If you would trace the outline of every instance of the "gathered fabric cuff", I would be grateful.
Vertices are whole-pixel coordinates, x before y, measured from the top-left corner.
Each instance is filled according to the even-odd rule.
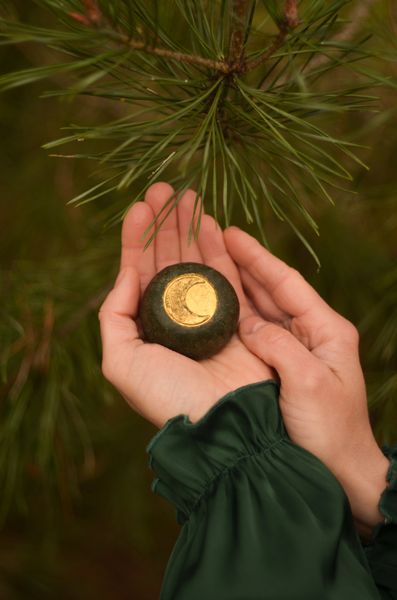
[[[151,489],[176,505],[178,521],[182,523],[216,480],[235,466],[239,462],[258,454],[265,453],[284,440],[288,439],[277,403],[279,387],[277,382],[269,380],[245,386],[229,393],[222,398],[196,423],[192,423],[186,415],[179,415],[169,420],[150,442],[147,449],[150,459],[149,465],[157,475]]]
[[[377,525],[372,532],[371,538],[367,545],[372,546],[378,539],[385,527],[392,525],[397,526],[397,444],[392,446],[386,444],[382,446],[382,450],[385,456],[391,461],[386,476],[386,486],[380,497],[378,505],[379,510],[385,519]]]
[[[280,389],[275,381],[267,380],[240,388],[219,400],[206,415],[194,424],[185,416],[177,416],[168,421],[147,447],[151,465],[157,477],[153,485],[154,490],[176,505],[178,521],[183,524],[166,571],[160,600],[196,600],[202,598],[225,600],[298,597],[307,600],[330,598],[371,600],[379,598],[364,552],[356,532],[347,496],[335,477],[318,458],[290,440],[284,426],[278,402]]]
[[[397,445],[391,446],[385,444],[382,448],[383,453],[387,456],[390,461],[390,465],[386,477],[387,485],[380,498],[379,505],[379,510],[384,517],[384,522],[379,523],[374,529],[370,540],[365,547],[365,551],[375,580],[380,587],[387,590],[393,590],[397,595]]]
[[[385,526],[392,523],[397,524],[397,444],[393,446],[384,445],[382,449],[385,455],[390,460],[390,464],[386,478],[388,485],[382,493],[379,504],[379,510],[385,518]]]

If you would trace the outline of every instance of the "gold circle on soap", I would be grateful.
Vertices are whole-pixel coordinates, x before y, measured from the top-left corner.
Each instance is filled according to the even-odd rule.
[[[186,273],[171,280],[166,287],[163,294],[163,302],[164,308],[168,316],[175,322],[186,327],[194,327],[202,325],[210,320],[215,313],[217,306],[217,295],[214,287],[204,276],[194,273]]]

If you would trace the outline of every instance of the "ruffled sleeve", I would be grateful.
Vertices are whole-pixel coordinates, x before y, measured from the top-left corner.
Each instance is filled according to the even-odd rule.
[[[387,485],[380,499],[379,508],[384,517],[384,523],[378,525],[374,531],[371,540],[364,547],[371,571],[382,598],[392,600],[397,600],[397,444],[393,447],[384,446],[384,452],[390,461],[390,465],[387,475]]]
[[[171,419],[153,439],[148,448],[151,466],[157,476],[153,488],[176,507],[181,530],[167,567],[161,595],[162,600],[324,600],[380,599],[379,593],[374,583],[364,551],[356,533],[347,497],[336,479],[321,461],[289,440],[283,425],[278,405],[278,385],[271,380],[241,388],[223,398],[199,421],[193,424],[184,415]]]

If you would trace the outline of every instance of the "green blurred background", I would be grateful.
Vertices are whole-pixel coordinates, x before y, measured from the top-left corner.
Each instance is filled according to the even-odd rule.
[[[104,223],[112,210],[112,197],[77,208],[66,203],[92,180],[91,162],[49,157],[40,147],[61,135],[60,128],[71,123],[103,122],[117,116],[118,107],[97,97],[74,101],[39,98],[51,86],[47,82],[9,91],[0,97],[1,231],[0,241],[1,334],[1,445],[0,460],[3,527],[0,536],[0,599],[152,599],[158,596],[163,572],[178,531],[172,508],[149,491],[152,478],[144,449],[156,430],[133,413],[102,378],[97,310],[117,272],[120,227],[105,228]],[[270,221],[270,239],[274,251],[301,271],[332,306],[358,325],[362,334],[361,353],[369,390],[371,417],[379,443],[397,440],[396,376],[397,320],[397,121],[395,89],[377,88],[380,112],[345,115],[334,127],[341,136],[364,144],[359,156],[371,167],[369,171],[353,164],[355,194],[339,191],[334,192],[336,207],[313,201],[313,212],[320,225],[321,237],[310,239],[322,263],[321,271],[293,233],[279,221]],[[0,72],[51,62],[50,51],[27,44],[0,51]],[[391,2],[383,14],[393,35],[382,40],[390,55],[396,57],[396,15]],[[397,78],[396,58],[379,66],[385,75]],[[379,27],[379,20],[364,24],[368,30]],[[129,204],[127,195],[116,201],[122,206]],[[237,224],[254,233],[243,221]]]
[[[155,432],[154,428],[132,412],[100,375],[101,356],[97,315],[99,304],[114,279],[118,267],[119,227],[104,230],[102,210],[106,212],[106,203],[79,208],[68,207],[66,203],[90,178],[90,166],[49,157],[40,145],[59,136],[61,126],[72,121],[101,120],[110,116],[112,109],[100,100],[74,104],[39,99],[49,83],[18,89],[0,96],[1,216],[0,256],[1,264],[1,344],[3,375],[0,409],[2,442],[1,467],[8,475],[1,480],[0,493],[8,511],[0,536],[0,596],[1,600],[58,598],[63,599],[151,599],[158,596],[163,571],[177,533],[173,509],[150,491],[152,476],[148,469],[145,447]],[[1,72],[41,63],[46,57],[31,47],[1,51]],[[61,421],[65,430],[62,440],[54,433],[57,466],[49,464],[52,449],[39,445]],[[5,403],[21,403],[21,411],[10,425]],[[28,368],[25,359],[41,346],[40,358]],[[49,390],[48,383],[54,376],[57,384]],[[16,341],[31,336],[21,348]],[[33,457],[39,448],[41,463]],[[66,383],[67,391],[60,389]]]

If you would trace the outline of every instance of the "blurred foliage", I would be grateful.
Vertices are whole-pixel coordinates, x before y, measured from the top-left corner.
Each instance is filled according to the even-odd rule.
[[[103,129],[136,111],[126,81],[118,80],[127,101],[119,102],[101,90],[101,94],[90,92],[96,68],[72,81],[67,73],[54,70],[46,83],[40,77],[28,87],[13,86],[0,97],[1,125],[1,199],[0,278],[1,302],[0,335],[0,471],[2,534],[0,548],[0,597],[4,599],[152,599],[158,594],[163,570],[177,532],[172,509],[150,493],[150,477],[144,449],[155,430],[127,407],[100,375],[100,347],[96,312],[118,269],[120,229],[115,220],[144,191],[146,175],[86,204],[67,202],[101,182],[102,166],[93,170],[93,161],[50,157],[40,147],[64,135],[59,128],[72,127],[71,135],[80,138],[83,126],[95,132],[93,148],[101,147]],[[262,234],[254,210],[256,205],[267,239],[274,251],[301,271],[332,306],[358,325],[362,334],[361,353],[368,384],[370,412],[379,443],[397,441],[397,228],[396,193],[397,120],[395,83],[397,72],[397,13],[393,2],[376,3],[352,33],[352,40],[329,43],[326,52],[334,57],[309,78],[300,77],[301,59],[292,68],[287,56],[303,42],[321,44],[349,25],[349,17],[361,2],[327,2],[340,17],[329,19],[313,41],[308,32],[299,40],[305,21],[273,59],[274,86],[289,74],[289,94],[283,97],[286,107],[295,93],[298,116],[344,144],[329,146],[330,157],[350,173],[350,191],[332,187],[334,205],[318,201],[318,194],[303,175],[287,169],[279,156],[272,162],[284,176],[270,193],[284,214],[267,205],[251,203],[251,192],[238,194],[228,217],[258,237]],[[12,72],[53,65],[59,58],[59,41],[46,37],[42,46],[26,39],[15,47],[3,46],[0,58],[3,85]],[[55,17],[44,10],[47,1],[36,3],[15,2],[7,5],[8,20],[18,19],[46,30],[57,27]],[[263,22],[254,21],[252,29],[264,27],[270,44],[282,19],[279,2],[256,3]],[[207,56],[212,55],[205,35],[186,37],[187,25],[172,20],[172,43],[177,51],[193,45]],[[367,98],[352,113],[346,98],[338,97],[326,111],[330,90],[355,89],[366,84],[372,87],[359,93]],[[188,69],[191,84],[203,79],[203,73],[148,57],[146,67],[174,71]],[[243,180],[229,155],[227,202]],[[223,164],[217,164],[218,217],[225,218]],[[240,93],[255,104],[257,80],[241,77]],[[184,172],[169,166],[157,175],[183,185]],[[323,109],[303,116],[308,89]],[[206,209],[215,213],[213,175],[209,170]],[[181,110],[167,97],[156,116],[151,105],[151,118]],[[255,30],[248,45],[253,59],[260,55],[261,38]],[[251,162],[267,184],[266,160],[259,154]],[[236,110],[247,111],[230,100],[228,120],[240,127]],[[76,22],[70,32],[89,43],[87,29]],[[206,145],[203,137],[192,160],[201,167]],[[52,2],[53,8],[66,7],[82,12],[81,2]],[[324,2],[301,2],[300,11],[319,11]],[[203,114],[196,112],[185,141],[191,140]],[[322,147],[315,143],[309,160],[323,160]],[[136,86],[142,87],[142,62],[134,67]],[[323,265],[319,271],[306,249],[309,244]],[[190,103],[197,90],[178,86]],[[150,148],[150,137],[141,137],[139,149]],[[119,163],[120,173],[128,171],[127,156]],[[318,224],[311,229],[300,207]],[[342,153],[352,147],[358,161]],[[247,162],[242,153],[235,155],[238,165]],[[179,11],[191,3],[174,2]],[[165,14],[163,23],[166,30],[171,18]],[[194,182],[203,192],[203,181],[197,178]],[[274,119],[279,105],[270,106]],[[266,76],[266,70],[258,69],[258,78]],[[271,12],[273,20],[266,19],[265,8]],[[132,129],[139,121],[129,120]]]

